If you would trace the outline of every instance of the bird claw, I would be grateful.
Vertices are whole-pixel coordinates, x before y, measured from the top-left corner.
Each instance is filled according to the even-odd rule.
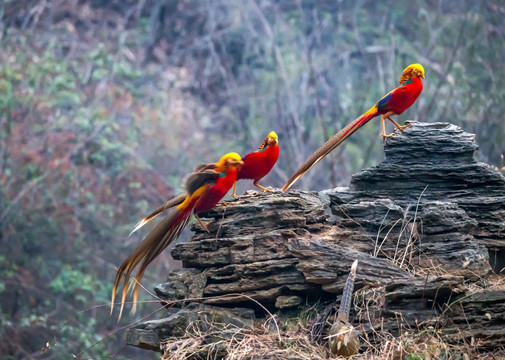
[[[394,136],[394,133],[392,133],[388,135],[387,135],[383,133],[380,135],[383,139],[383,143],[385,143],[386,139],[386,138],[390,138],[390,137]]]
[[[206,225],[203,222],[195,213],[195,216],[200,225],[206,232],[210,234],[210,232]]]
[[[273,190],[267,188],[260,185],[256,182],[255,182],[252,184],[262,190],[263,193],[268,192],[273,192]]]
[[[407,124],[403,126],[399,125],[401,126],[398,126],[398,130],[399,129],[402,131],[407,128],[413,125],[411,124],[413,123],[408,123],[410,124]]]
[[[385,138],[393,137],[394,136],[394,132],[392,133],[387,135],[385,134],[381,134],[382,137]]]
[[[218,204],[220,204],[225,206],[232,205],[233,203],[233,201],[223,201]]]

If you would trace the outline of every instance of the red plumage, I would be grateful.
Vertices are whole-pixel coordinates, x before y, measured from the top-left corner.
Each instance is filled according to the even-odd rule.
[[[403,72],[400,82],[400,86],[388,93],[382,98],[370,109],[337,133],[311,155],[298,169],[295,173],[283,187],[281,191],[286,191],[302,176],[358,129],[373,118],[382,114],[382,133],[381,135],[384,139],[393,135],[386,135],[384,120],[388,118],[398,129],[402,130],[411,125],[401,126],[390,117],[396,115],[400,115],[414,103],[422,91],[423,87],[424,69],[421,64],[410,64]]]
[[[248,154],[244,157],[242,159],[244,163],[237,173],[237,180],[246,179],[250,179],[254,180],[253,185],[265,191],[272,191],[258,184],[258,181],[269,173],[277,161],[279,155],[278,136],[274,131],[271,131],[259,147],[257,151]],[[236,185],[235,183],[233,190],[232,196],[236,198]]]
[[[388,116],[401,114],[411,106],[416,100],[422,91],[423,85],[422,79],[416,76],[409,79],[380,99],[373,107],[358,118],[342,135],[344,139],[373,118],[379,115],[389,114]],[[383,131],[383,136],[386,136]]]
[[[277,144],[271,146],[267,146],[263,151],[258,151],[250,153],[243,157],[244,164],[237,174],[237,180],[246,179],[251,179],[258,181],[262,178],[268,174],[275,164],[278,158],[279,154],[279,148]]]
[[[130,286],[133,290],[133,304],[132,311],[135,311],[140,283],[147,268],[152,261],[178,237],[191,218],[191,214],[196,214],[213,208],[226,194],[236,181],[237,170],[243,163],[239,154],[235,153],[229,153],[222,157],[217,164],[210,164],[201,166],[190,175],[186,182],[186,195],[178,197],[166,204],[167,208],[177,205],[177,207],[163,219],[156,226],[127,258],[121,264],[116,274],[112,294],[111,313],[113,307],[116,294],[124,274],[124,281],[121,299],[120,318],[124,307],[127,292]],[[144,219],[137,225],[137,229],[164,210],[164,205]],[[133,281],[129,285],[131,273],[139,266]]]
[[[237,178],[237,168],[232,168],[227,171],[226,176],[219,177],[215,183],[207,189],[205,193],[196,201],[194,208],[195,213],[203,212],[211,209],[224,197],[234,184]]]
[[[388,112],[392,112],[396,115],[400,115],[414,103],[422,91],[423,87],[423,82],[420,77],[415,77],[411,78],[385,96],[377,103],[378,113],[377,115],[381,114],[385,114]]]

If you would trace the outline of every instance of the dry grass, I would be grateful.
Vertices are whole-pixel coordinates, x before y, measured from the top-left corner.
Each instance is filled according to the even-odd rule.
[[[444,340],[441,331],[430,326],[423,330],[412,333],[406,332],[399,337],[395,337],[387,333],[377,333],[380,339],[378,345],[366,344],[369,346],[367,351],[361,354],[354,356],[353,359],[373,359],[396,360],[404,359],[407,360],[433,360],[437,359],[452,360],[489,359],[505,359],[505,349],[499,349],[489,353],[479,352],[478,346],[474,344],[470,344],[458,345],[450,344]]]
[[[297,323],[286,321],[279,331],[274,325],[271,317],[257,322],[252,329],[240,329],[228,324],[220,324],[212,323],[198,324],[194,323],[187,328],[184,336],[170,339],[161,345],[164,350],[162,360],[203,359],[246,360],[315,360],[332,359],[325,339],[321,345],[310,339],[308,328],[307,324]],[[443,333],[430,325],[421,330],[410,332],[405,332],[396,337],[389,333],[381,331],[373,333],[373,342],[364,332],[360,338],[362,347],[361,353],[354,355],[352,359],[417,360],[430,360],[434,359],[455,360],[488,359],[505,359],[505,349],[498,349],[492,352],[479,352],[478,344],[453,345],[444,340]],[[205,327],[205,331],[200,330]]]
[[[164,350],[162,360],[201,359],[239,359],[243,360],[264,359],[307,359],[320,360],[328,358],[329,353],[326,348],[310,341],[306,329],[300,326],[280,331],[276,331],[270,318],[257,323],[253,329],[241,329],[221,324],[193,324],[187,328],[184,336],[176,338],[173,342],[169,338],[162,346]],[[202,326],[207,328],[206,332],[201,331]]]

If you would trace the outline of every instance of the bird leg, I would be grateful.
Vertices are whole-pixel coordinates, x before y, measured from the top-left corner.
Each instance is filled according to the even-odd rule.
[[[386,135],[385,128],[385,119],[388,118],[389,118],[389,112],[385,114],[381,117],[382,125],[382,132],[380,136],[384,137],[383,138],[383,142],[385,142],[385,139],[393,136],[393,133]]]
[[[411,123],[410,123],[406,125],[402,126],[400,125],[389,116],[386,118],[388,119],[395,124],[396,127],[402,131],[407,128],[411,126],[413,124]]]
[[[236,194],[236,183],[237,183],[235,180],[233,187],[233,191],[231,195],[234,199],[238,199],[239,198]]]
[[[204,229],[209,233],[210,233],[210,232],[207,227],[198,216],[197,214],[194,214],[195,217],[199,223],[202,227]]]
[[[236,180],[233,186],[233,191],[231,195],[235,200],[238,200],[239,198],[240,197],[236,195],[236,182],[237,184]],[[225,206],[234,204],[233,203],[233,202],[226,201],[222,201],[218,203],[221,204]]]
[[[390,111],[381,116],[382,126],[382,131],[381,137],[382,135],[384,142],[386,137],[391,137],[395,134],[393,133],[386,135],[385,130],[385,119],[387,119],[391,121],[398,129],[402,131],[406,128],[411,126],[412,125],[411,123],[403,126],[399,124],[391,118],[391,115],[396,115],[391,111]]]
[[[262,186],[258,184],[258,181],[260,180],[255,180],[253,183],[253,185],[263,190],[263,192],[273,192],[273,191]]]

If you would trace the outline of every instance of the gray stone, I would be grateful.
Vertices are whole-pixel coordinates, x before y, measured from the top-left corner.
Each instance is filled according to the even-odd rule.
[[[303,303],[304,299],[303,297],[299,296],[278,296],[276,299],[275,306],[276,308],[281,309],[293,308]]]
[[[162,342],[168,338],[181,337],[185,336],[187,332],[196,331],[204,333],[212,328],[212,334],[218,333],[218,336],[213,335],[206,338],[203,342],[212,342],[227,338],[241,336],[237,333],[237,329],[251,329],[255,318],[254,311],[250,309],[239,308],[227,309],[206,305],[192,303],[188,306],[182,309],[168,309],[168,316],[158,320],[152,320],[144,322],[132,328],[128,329],[126,337],[126,344],[155,351],[160,351]]]
[[[210,231],[206,232],[197,223],[192,226],[195,234],[191,241],[176,245],[172,251],[174,258],[182,261],[184,269],[170,272],[167,282],[156,287],[156,293],[166,301],[190,299],[203,303],[230,308],[238,305],[263,312],[262,306],[272,310],[294,308],[310,298],[335,298],[342,292],[351,262],[360,259],[355,286],[369,311],[366,315],[354,314],[354,322],[370,334],[379,329],[398,335],[405,328],[422,323],[447,329],[446,336],[452,342],[477,336],[483,345],[491,347],[505,343],[503,329],[505,325],[502,295],[484,290],[477,295],[471,293],[467,284],[487,279],[491,273],[490,259],[495,272],[500,272],[505,263],[505,178],[487,165],[474,160],[473,155],[477,147],[473,136],[448,123],[414,123],[411,127],[386,140],[385,148],[386,158],[382,163],[353,175],[350,185],[320,192],[298,191],[264,193],[250,192],[228,205],[220,205],[202,215]],[[157,322],[146,322],[129,331],[128,343],[155,350],[162,338],[178,338],[184,325],[203,320],[183,302],[178,302],[183,308],[169,310],[170,316]],[[243,319],[249,316],[235,314],[219,319],[253,326]],[[311,171],[324,171],[324,163]],[[473,320],[470,328],[466,319]]]

